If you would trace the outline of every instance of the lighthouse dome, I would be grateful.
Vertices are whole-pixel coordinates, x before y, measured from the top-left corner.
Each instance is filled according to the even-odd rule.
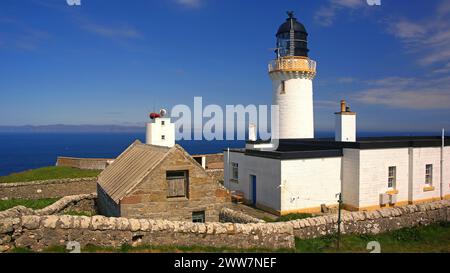
[[[307,38],[308,34],[305,27],[302,23],[298,22],[294,16],[294,12],[288,12],[288,17],[284,23],[280,26],[276,35],[277,39],[277,48],[276,52],[278,56],[277,57],[295,56],[299,56],[308,57],[309,50],[307,46]]]

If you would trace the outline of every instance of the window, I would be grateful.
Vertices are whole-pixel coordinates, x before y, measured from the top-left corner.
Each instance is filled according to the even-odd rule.
[[[193,212],[192,215],[192,219],[193,223],[205,223],[205,211],[200,211],[198,212]]]
[[[166,173],[166,177],[168,189],[168,198],[180,197],[184,197],[188,198],[188,192],[189,194],[188,186],[189,188],[188,177],[188,172],[186,171],[167,171]]]
[[[166,139],[164,134],[163,136],[162,134],[161,139],[161,140],[165,140]]]
[[[231,163],[231,179],[236,180],[238,180],[238,163]]]
[[[161,125],[164,126],[165,125],[165,121],[161,121]]]
[[[390,166],[388,172],[388,188],[390,188],[395,189],[396,185],[396,167],[394,166]]]
[[[425,178],[425,182],[426,184],[431,186],[432,185],[433,175],[433,166],[432,164],[428,164],[426,165]]]
[[[281,81],[280,93],[283,94],[285,94],[286,88],[286,82],[285,81]]]

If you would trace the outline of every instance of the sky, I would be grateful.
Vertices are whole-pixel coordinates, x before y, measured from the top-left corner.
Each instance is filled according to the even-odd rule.
[[[1,0],[0,5],[0,125],[13,125],[86,124],[143,125],[149,112],[163,108],[169,109],[178,104],[193,105],[195,95],[203,97],[203,104],[233,105],[240,104],[270,105],[272,98],[272,86],[267,69],[268,62],[274,58],[275,36],[277,29],[287,19],[286,11],[293,10],[298,20],[305,25],[309,34],[310,57],[318,62],[318,73],[314,81],[315,118],[316,130],[334,130],[334,112],[339,111],[339,101],[344,97],[358,114],[358,131],[438,132],[444,127],[450,130],[450,0],[415,1],[381,0],[381,6],[369,6],[366,0],[119,0],[81,0],[81,6],[69,6],[65,0]]]

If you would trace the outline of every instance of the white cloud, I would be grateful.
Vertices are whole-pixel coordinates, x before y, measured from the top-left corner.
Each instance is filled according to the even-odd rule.
[[[412,78],[390,77],[373,81],[367,82],[368,87],[353,95],[352,99],[358,102],[366,104],[382,105],[390,107],[427,110],[428,109],[450,109],[450,76],[439,78]]]
[[[80,26],[84,29],[90,32],[106,38],[117,40],[136,39],[142,37],[142,34],[136,29],[128,25],[123,25],[113,26],[103,25],[91,22],[86,21]]]
[[[450,1],[442,1],[433,15],[423,18],[415,18],[412,20],[403,18],[393,21],[388,24],[388,32],[400,39],[408,53],[418,55],[417,62],[422,65],[426,66],[435,65],[447,65],[450,61]]]
[[[351,9],[356,9],[364,6],[366,1],[367,0],[329,0],[328,4],[320,7],[317,11],[314,16],[315,21],[319,24],[323,26],[330,26],[333,24],[338,12],[344,8]]]

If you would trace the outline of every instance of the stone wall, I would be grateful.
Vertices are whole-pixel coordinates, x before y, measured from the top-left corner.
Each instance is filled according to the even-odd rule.
[[[221,222],[240,223],[263,223],[266,221],[251,216],[242,212],[240,212],[227,208],[223,208],[220,213],[220,220]]]
[[[26,215],[39,215],[41,216],[46,215],[63,214],[69,211],[82,212],[87,212],[96,213],[96,205],[97,193],[92,193],[90,194],[84,194],[64,197],[52,204],[42,209],[36,210],[30,209],[23,206],[17,206],[13,208],[0,212],[0,219],[9,218],[17,218]]]
[[[413,227],[423,225],[427,225],[438,222],[446,222],[450,221],[450,200],[443,200],[443,201],[393,208],[389,208],[373,211],[356,212],[346,213],[342,214],[342,220],[341,229],[343,234],[375,234],[387,232],[403,228]],[[324,216],[286,222],[293,227],[295,236],[302,239],[314,238],[336,233],[337,227],[337,215]]]
[[[224,178],[224,170],[222,169],[206,169],[206,172],[216,181],[223,184]]]
[[[109,218],[102,216],[86,217],[82,216],[52,215],[47,214],[61,213],[72,206],[76,206],[84,200],[94,200],[96,194],[65,197],[54,204],[44,209],[35,211],[21,207],[17,207],[0,213],[0,251],[6,251],[14,247],[24,247],[39,251],[51,246],[66,245],[68,241],[77,241],[83,246],[90,244],[107,247],[118,247],[124,244],[161,246],[162,245],[203,246],[243,248],[263,248],[268,249],[291,248],[295,247],[294,236],[303,239],[315,238],[335,233],[337,228],[337,215],[323,216],[279,223],[205,223],[207,224],[162,220],[115,218]],[[438,222],[448,222],[450,218],[450,200],[395,208],[390,208],[377,211],[343,213],[342,234],[376,234],[404,228],[430,224]],[[233,222],[258,221],[242,213],[223,208],[221,214],[222,220]]]
[[[100,170],[104,170],[114,159],[92,158],[84,158],[62,157],[58,157],[57,159],[56,166],[60,166],[76,168],[81,169]]]
[[[181,222],[160,220],[113,218],[109,218],[101,216],[88,217],[78,216],[45,216],[27,215],[16,218],[6,218],[0,219],[0,245],[2,250],[6,251],[14,247],[22,247],[31,249],[35,251],[40,251],[52,246],[65,246],[70,241],[78,241],[82,247],[90,244],[106,247],[119,247],[124,244],[136,246],[143,245],[159,246],[164,245],[200,246],[219,247],[278,249],[282,248],[289,249],[295,246],[292,227],[280,223],[266,224],[200,223]]]
[[[13,183],[4,183],[0,184],[0,199],[32,199],[55,198],[66,196],[82,194],[88,194],[96,191],[97,177],[92,178],[64,179],[29,182]]]

